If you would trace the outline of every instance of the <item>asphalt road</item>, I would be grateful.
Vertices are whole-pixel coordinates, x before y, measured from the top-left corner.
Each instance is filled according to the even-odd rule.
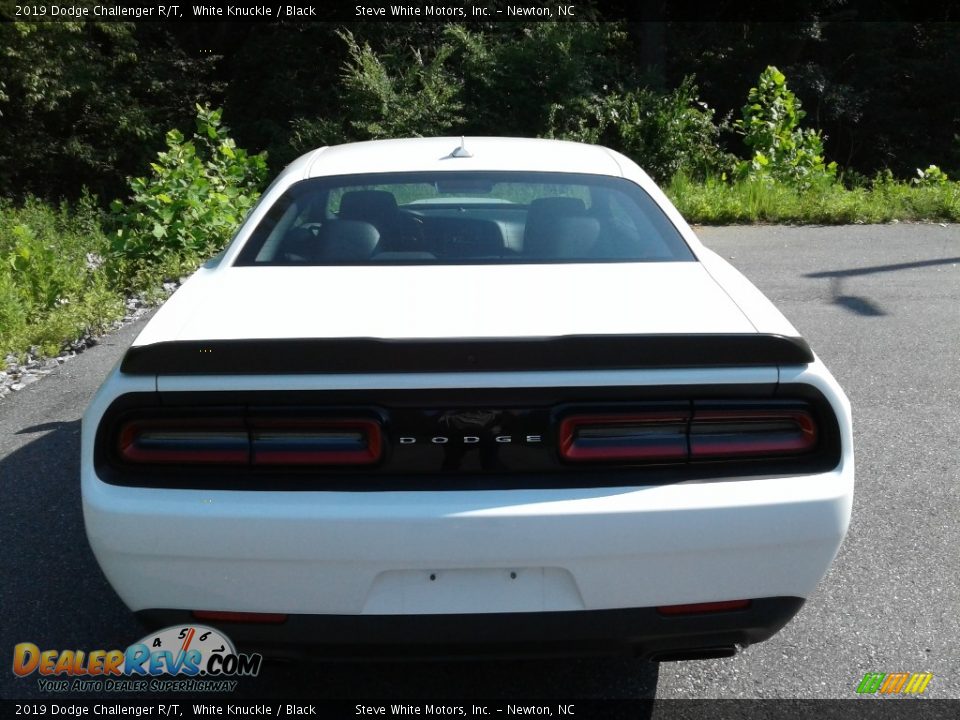
[[[730,659],[656,665],[628,659],[495,662],[268,665],[258,678],[241,682],[240,697],[450,698],[850,698],[864,672],[933,672],[927,696],[960,699],[960,344],[960,226],[902,224],[889,226],[704,228],[699,231],[707,244],[732,261],[784,311],[830,368],[850,396],[854,409],[858,484],[850,532],[831,571],[797,618],[774,638]],[[44,648],[106,649],[126,646],[144,634],[104,580],[85,541],[79,499],[79,419],[92,393],[138,331],[141,323],[124,328],[43,380],[0,402],[0,666],[10,668],[14,643],[30,641]],[[0,670],[0,698],[46,697],[34,679],[22,680],[5,669]]]

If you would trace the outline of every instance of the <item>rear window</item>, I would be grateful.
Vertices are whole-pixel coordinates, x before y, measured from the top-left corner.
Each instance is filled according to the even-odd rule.
[[[695,260],[678,231],[651,198],[638,185],[622,178],[579,174],[538,173],[440,172],[341,176],[310,179],[291,186],[270,209],[240,252],[236,265],[490,264],[666,261]]]

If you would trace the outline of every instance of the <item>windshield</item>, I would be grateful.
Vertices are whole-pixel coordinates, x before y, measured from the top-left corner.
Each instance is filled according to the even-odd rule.
[[[341,176],[310,179],[291,186],[273,205],[240,252],[236,265],[484,264],[668,261],[695,260],[681,236],[656,203],[636,184],[623,178],[582,174],[468,172],[464,171]]]

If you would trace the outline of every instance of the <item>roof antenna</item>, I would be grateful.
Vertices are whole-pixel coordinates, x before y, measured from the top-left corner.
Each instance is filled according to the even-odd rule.
[[[465,137],[461,135],[461,144],[451,152],[450,157],[457,158],[466,158],[473,157],[472,153],[467,150],[465,146]]]

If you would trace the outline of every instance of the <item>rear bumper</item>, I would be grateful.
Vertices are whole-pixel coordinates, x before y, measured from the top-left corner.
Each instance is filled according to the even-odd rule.
[[[833,472],[804,476],[679,483],[661,486],[573,489],[410,492],[325,492],[209,491],[119,487],[103,483],[86,467],[83,480],[84,513],[90,545],[110,582],[131,609],[173,608],[320,615],[426,615],[607,610],[766,597],[807,597],[825,573],[847,531],[853,487],[853,469],[847,465]]]
[[[692,659],[730,656],[740,647],[766,640],[786,624],[805,602],[801,598],[781,597],[752,600],[749,609],[685,616],[666,616],[651,608],[566,612],[381,616],[291,615],[283,624],[271,625],[208,621],[230,637],[241,650],[261,652],[269,657],[297,658],[302,657],[349,659],[466,656],[550,656],[602,654],[636,655],[656,660]],[[147,610],[136,613],[139,619],[151,629],[197,622],[187,610]]]

